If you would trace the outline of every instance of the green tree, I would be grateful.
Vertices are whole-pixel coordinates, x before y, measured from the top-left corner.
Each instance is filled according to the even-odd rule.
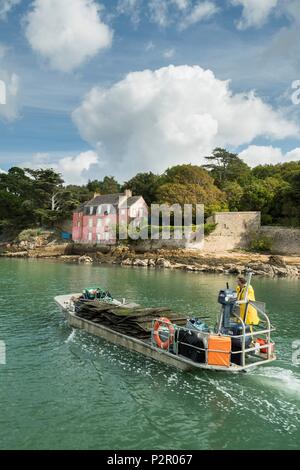
[[[220,189],[216,187],[213,180],[207,171],[198,166],[189,164],[187,165],[179,165],[169,168],[162,176],[163,184],[157,189],[157,200],[160,204],[165,203],[172,205],[177,203],[183,206],[183,204],[205,204],[205,214],[209,215],[214,211],[224,210],[227,208],[226,201],[226,195]]]
[[[1,199],[0,212],[0,224],[3,228],[20,229],[40,225],[52,223],[53,219],[57,218],[58,214],[53,214],[51,207],[51,200],[52,196],[58,189],[62,188],[63,181],[60,175],[49,169],[42,169],[36,170],[13,167],[5,174],[0,174],[0,195]]]
[[[214,179],[216,184],[219,188],[223,189],[224,185],[229,181],[235,181],[241,184],[250,176],[251,172],[250,168],[243,160],[239,158],[237,154],[231,153],[221,148],[215,148],[211,156],[204,157],[209,162],[202,167],[210,170],[210,174]]]
[[[274,211],[276,204],[276,197],[286,189],[286,183],[279,178],[269,177],[263,180],[254,177],[253,176],[243,188],[244,193],[240,205],[240,209],[247,211],[261,211],[262,215],[262,222],[265,223],[264,220],[268,223],[274,222],[276,219]]]
[[[132,178],[128,181],[123,184],[122,190],[129,189],[133,192],[133,195],[142,195],[146,202],[149,206],[156,201],[157,197],[157,192],[160,182],[161,177],[151,172],[147,173],[139,173]]]
[[[97,180],[89,181],[87,185],[87,189],[92,193],[108,194],[112,194],[119,193],[121,189],[121,186],[113,176],[105,176],[102,181]]]
[[[63,180],[60,174],[51,169],[39,169],[35,170],[26,168],[25,171],[29,176],[30,174],[31,184],[30,208],[33,214],[35,223],[38,225],[47,225],[51,226],[58,217],[58,214],[54,214],[52,208],[52,198],[55,193],[63,187]]]
[[[227,181],[223,186],[223,190],[225,193],[227,198],[228,206],[230,211],[239,211],[240,205],[241,207],[241,202],[244,192],[243,188],[242,187],[238,182],[234,181]]]

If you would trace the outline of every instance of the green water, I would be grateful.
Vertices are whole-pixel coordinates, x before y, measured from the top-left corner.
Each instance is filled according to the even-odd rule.
[[[213,324],[218,308],[215,295],[227,280],[234,282],[234,278],[190,273],[114,267],[82,266],[46,261],[8,260],[0,259],[0,340],[5,341],[7,350],[7,365],[0,365],[0,449],[262,449],[294,449],[300,447],[300,367],[292,363],[292,342],[300,337],[299,317],[300,281],[255,279],[253,283],[258,299],[267,301],[272,320],[278,329],[274,337],[277,343],[278,361],[246,374],[231,375],[213,372],[183,373],[105,342],[80,331],[72,332],[52,300],[55,295],[79,291],[84,286],[98,284],[107,287],[118,298],[124,298],[149,306],[170,306],[178,311],[211,317]]]

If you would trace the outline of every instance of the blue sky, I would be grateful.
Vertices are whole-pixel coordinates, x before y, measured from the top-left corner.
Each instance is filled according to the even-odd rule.
[[[0,104],[0,168],[5,171],[14,165],[38,167],[50,166],[62,172],[67,182],[84,183],[89,178],[101,178],[107,173],[123,181],[139,171],[162,171],[173,163],[201,163],[214,147],[220,145],[237,152],[251,165],[300,159],[299,105],[292,103],[292,82],[300,78],[300,49],[298,37],[300,22],[300,2],[296,0],[114,0],[106,1],[84,0],[0,0],[0,80],[6,84],[7,94],[6,104]]]

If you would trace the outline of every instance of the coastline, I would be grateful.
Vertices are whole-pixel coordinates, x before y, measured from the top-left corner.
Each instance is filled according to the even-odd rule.
[[[295,278],[300,278],[300,256],[284,256],[237,251],[217,253],[208,253],[196,250],[171,249],[161,249],[153,251],[140,252],[137,248],[122,246],[107,247],[76,245],[72,243],[57,244],[52,242],[45,246],[38,246],[31,244],[2,244],[0,257],[13,258],[58,259],[63,262],[97,264],[105,264],[147,268],[152,269],[168,269],[199,273],[243,274],[250,268],[256,276]]]

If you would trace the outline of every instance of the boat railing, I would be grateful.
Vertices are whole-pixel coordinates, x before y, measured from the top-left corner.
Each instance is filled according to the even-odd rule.
[[[167,352],[171,352],[176,355],[179,355],[179,345],[186,346],[198,351],[206,352],[208,348],[202,348],[185,342],[178,339],[180,331],[188,333],[192,332],[200,334],[203,338],[207,337],[207,342],[209,336],[211,333],[185,327],[176,325],[177,324],[171,324],[160,319],[155,319],[152,321],[151,336],[151,342],[152,346],[160,350]],[[162,333],[167,336],[169,334],[167,330],[170,325],[174,330],[173,338],[169,343],[167,348],[163,349],[158,347],[154,337],[154,326],[157,321],[159,321],[162,327]],[[220,351],[214,351],[217,352],[222,352]]]
[[[242,351],[232,352],[233,353],[242,353],[242,366],[246,366],[246,354],[257,351],[263,349],[267,350],[267,360],[271,359],[272,353],[273,355],[274,344],[271,340],[271,332],[276,330],[271,324],[270,320],[263,307],[265,304],[255,301],[248,300],[244,301],[237,302],[237,305],[246,304],[244,321],[237,312],[233,312],[233,316],[238,320],[242,327],[242,334],[238,336],[232,336],[232,338],[237,337],[242,338]],[[260,317],[260,321],[267,324],[267,328],[261,329],[253,329],[256,327],[251,327],[252,331],[249,333],[246,332],[246,326],[247,312],[249,305],[253,306],[258,312],[260,316],[264,317],[263,321]],[[257,343],[252,347],[246,349],[246,337],[250,336],[253,338],[261,335],[265,335],[266,339],[265,343],[261,345],[257,345]]]
[[[233,339],[241,339],[241,349],[229,352],[232,355],[241,355],[241,367],[246,367],[246,357],[254,354],[264,359],[256,363],[259,364],[271,359],[274,353],[274,344],[271,339],[271,332],[276,330],[271,324],[268,316],[262,307],[260,307],[258,302],[252,301],[247,301],[246,304],[251,305],[256,308],[262,318],[260,322],[266,325],[264,328],[252,327],[249,333],[246,328],[248,326],[238,314],[233,312],[233,315],[241,327],[242,331],[240,335],[231,335],[223,334],[220,336],[228,336]],[[151,338],[151,344],[158,350],[174,354],[179,355],[180,346],[185,346],[191,349],[205,354],[205,364],[208,364],[208,353],[224,353],[224,351],[208,348],[209,335],[217,335],[217,333],[210,331],[202,331],[198,329],[193,329],[168,323],[159,318],[162,329],[162,333],[164,337],[172,336],[169,329],[171,324],[174,333],[170,341],[165,343],[168,346],[163,349],[158,346],[155,340],[154,333],[154,326],[158,319],[152,321]],[[191,332],[196,333],[203,343],[204,348],[186,342],[179,339],[179,331],[188,333]],[[254,341],[257,337],[262,335],[266,337],[263,344]],[[251,337],[253,346],[246,347],[248,337]],[[266,354],[261,352],[262,349],[267,350]]]

